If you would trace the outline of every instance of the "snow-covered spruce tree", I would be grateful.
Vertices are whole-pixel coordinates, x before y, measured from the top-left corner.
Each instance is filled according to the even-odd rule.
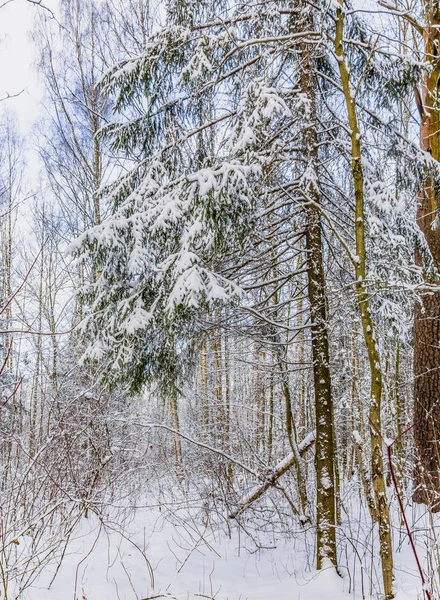
[[[331,270],[326,273],[337,291],[327,299],[332,310],[338,300],[356,310],[361,327],[370,393],[362,418],[371,434],[369,452],[362,446],[363,479],[373,522],[378,522],[385,596],[392,597],[392,552],[381,443],[381,414],[386,385],[383,364],[385,326],[398,323],[402,306],[408,314],[408,296],[420,282],[409,253],[417,233],[402,201],[403,189],[396,195],[396,170],[407,170],[409,146],[395,129],[393,121],[400,95],[407,94],[418,75],[418,66],[400,56],[398,50],[385,43],[378,49],[376,36],[346,4],[322,11],[312,8],[313,21],[305,6],[275,2],[256,9],[243,3],[230,10],[226,4],[171,2],[167,25],[149,39],[145,52],[116,66],[103,80],[102,91],[113,98],[121,119],[102,129],[116,151],[127,155],[126,171],[102,193],[114,206],[114,215],[82,236],[73,248],[80,260],[92,260],[100,277],[83,291],[90,310],[84,329],[88,358],[105,358],[107,382],[125,382],[135,391],[151,380],[160,384],[174,402],[185,377],[200,334],[205,333],[207,316],[212,324],[227,303],[229,324],[241,334],[253,334],[272,360],[286,408],[286,429],[300,492],[304,492],[304,476],[292,412],[289,349],[298,330],[294,325],[303,275],[307,271],[315,390],[316,421],[332,433],[331,392],[324,272],[320,263],[342,248],[346,254],[342,283]],[[325,557],[333,560],[335,463],[317,476],[318,490],[329,504],[319,503],[317,524],[325,529],[318,548],[319,565]],[[318,435],[316,456],[331,461],[330,436]],[[307,490],[300,502],[303,514],[307,509]],[[319,399],[327,410],[320,413]],[[328,242],[318,240],[323,231]]]
[[[114,215],[80,237],[71,250],[82,260],[92,259],[100,277],[83,291],[90,313],[84,326],[88,358],[107,361],[107,383],[126,382],[134,392],[149,380],[158,383],[172,398],[184,379],[189,357],[202,330],[205,316],[226,303],[232,307],[241,322],[251,319],[264,335],[279,366],[286,407],[286,427],[300,483],[303,478],[291,405],[286,349],[295,330],[286,318],[293,300],[288,289],[295,276],[307,270],[312,326],[312,341],[316,418],[319,429],[316,455],[318,502],[317,510],[318,568],[327,559],[336,564],[335,481],[333,419],[318,182],[318,148],[314,68],[321,41],[321,13],[305,5],[275,2],[256,8],[240,2],[233,10],[221,3],[181,2],[168,4],[168,24],[149,39],[146,52],[117,66],[103,78],[102,91],[115,99],[116,110],[130,114],[133,105],[145,107],[143,116],[106,125],[101,134],[109,139],[114,150],[125,152],[135,163],[102,193],[113,202]],[[298,269],[298,258],[304,249],[299,243],[305,236],[307,267]]]

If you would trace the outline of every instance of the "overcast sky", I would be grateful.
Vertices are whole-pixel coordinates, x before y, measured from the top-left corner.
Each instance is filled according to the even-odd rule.
[[[41,109],[41,88],[39,84],[35,61],[36,56],[30,34],[37,12],[43,9],[27,2],[27,0],[13,0],[6,5],[0,0],[0,48],[0,98],[4,98],[8,94],[12,95],[23,91],[19,97],[1,102],[2,107],[16,113],[18,117],[22,131],[25,134],[29,132]],[[56,10],[57,0],[44,0],[47,7]]]
[[[43,94],[37,71],[35,47],[30,37],[30,33],[39,11],[44,10],[24,0],[13,0],[5,5],[6,0],[0,0],[0,99],[20,93],[19,97],[13,97],[0,101],[0,126],[3,112],[15,113],[20,129],[25,141],[23,160],[26,166],[24,174],[25,194],[27,200],[19,205],[15,226],[19,235],[26,236],[33,230],[34,224],[32,206],[38,199],[34,200],[33,193],[39,189],[40,180],[39,163],[34,136],[32,134],[32,128],[42,111]],[[56,10],[58,0],[44,0],[47,7]]]

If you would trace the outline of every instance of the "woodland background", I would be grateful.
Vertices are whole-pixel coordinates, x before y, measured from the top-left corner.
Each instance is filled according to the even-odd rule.
[[[61,587],[73,598],[197,598],[234,598],[234,553],[273,557],[281,587],[271,583],[260,597],[255,581],[246,581],[248,598],[398,598],[440,598],[437,510],[440,506],[440,298],[439,159],[440,8],[435,0],[369,3],[289,1],[231,2],[220,0],[62,0],[54,4],[30,1],[34,10],[30,42],[43,97],[33,130],[24,137],[13,110],[21,90],[9,90],[0,103],[0,597],[38,599],[37,590]],[[112,589],[89,595],[80,583],[83,566],[103,539],[113,540],[122,570]],[[190,563],[194,581],[166,589],[158,562],[175,544],[181,551],[173,568],[176,576]],[[217,589],[205,587],[205,563],[192,563],[194,553],[216,554],[220,565],[223,551],[230,555]],[[321,572],[319,581],[297,588],[299,574]],[[65,575],[72,547],[77,561],[73,576]],[[159,531],[157,546],[146,541],[146,531]],[[132,564],[147,580],[138,589]],[[102,547],[103,573],[113,562]],[[0,5],[0,11],[12,11],[19,0]]]

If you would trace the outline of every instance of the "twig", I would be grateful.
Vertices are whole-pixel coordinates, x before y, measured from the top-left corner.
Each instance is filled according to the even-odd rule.
[[[414,542],[413,535],[408,523],[405,512],[403,502],[397,481],[392,461],[392,446],[405,434],[415,427],[415,423],[406,429],[396,438],[390,443],[385,441],[370,418],[370,424],[385,444],[387,449],[387,453],[391,477],[393,482],[400,509],[416,562],[422,583],[423,590],[427,600],[432,600],[430,593],[426,586],[426,582],[422,567],[419,559],[416,547]]]
[[[424,36],[425,29],[422,24],[421,24],[413,17],[406,11],[399,10],[398,6],[389,3],[383,0],[379,0],[378,4],[383,7],[387,9],[390,13],[396,16],[401,17],[408,21],[416,30],[420,35]]]
[[[0,102],[6,101],[6,100],[18,97],[19,96],[25,91],[25,88],[23,88],[20,92],[13,94],[8,94],[10,93],[6,92],[6,96],[0,98]],[[10,2],[6,2],[6,3],[0,6],[0,9],[8,3]],[[10,0],[8,1],[12,1],[14,0]]]
[[[54,13],[49,7],[44,4],[43,4],[42,0],[27,0],[29,3],[37,6],[45,10],[50,14],[53,19],[57,20]]]
[[[6,303],[0,310],[0,317],[4,313],[6,309],[20,292],[26,283],[42,252],[47,240],[42,244],[42,245],[37,255],[28,271],[17,289],[12,295]]]
[[[225,458],[240,467],[260,480],[264,479],[261,473],[259,473],[228,454],[209,445],[198,441],[189,437],[177,430],[163,424],[151,423],[145,423],[134,422],[133,424],[141,427],[150,428],[157,428],[166,430],[197,446],[208,450]]]
[[[0,377],[3,373],[4,369],[5,369],[12,349],[13,340],[11,339],[7,352],[2,365],[0,369]]]
[[[21,378],[19,382],[18,382],[10,396],[5,399],[0,405],[0,412],[6,405],[14,396],[17,392],[21,385],[23,381],[23,378]]]

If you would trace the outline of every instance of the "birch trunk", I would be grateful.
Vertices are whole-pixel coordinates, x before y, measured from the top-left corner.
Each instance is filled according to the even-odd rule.
[[[381,363],[373,322],[370,310],[369,295],[366,287],[367,257],[365,234],[365,213],[364,174],[362,165],[361,142],[361,134],[358,123],[355,100],[352,94],[349,72],[344,55],[343,41],[344,31],[344,8],[341,0],[337,10],[336,33],[334,42],[336,55],[351,133],[351,168],[355,199],[355,232],[356,258],[354,262],[356,282],[356,293],[365,345],[367,350],[371,376],[369,417],[371,425],[370,429],[371,451],[371,475],[374,497],[374,507],[369,503],[373,521],[377,521],[379,529],[380,551],[385,600],[393,599],[393,559],[389,509],[387,499],[381,433],[381,403],[383,391],[383,383]]]

